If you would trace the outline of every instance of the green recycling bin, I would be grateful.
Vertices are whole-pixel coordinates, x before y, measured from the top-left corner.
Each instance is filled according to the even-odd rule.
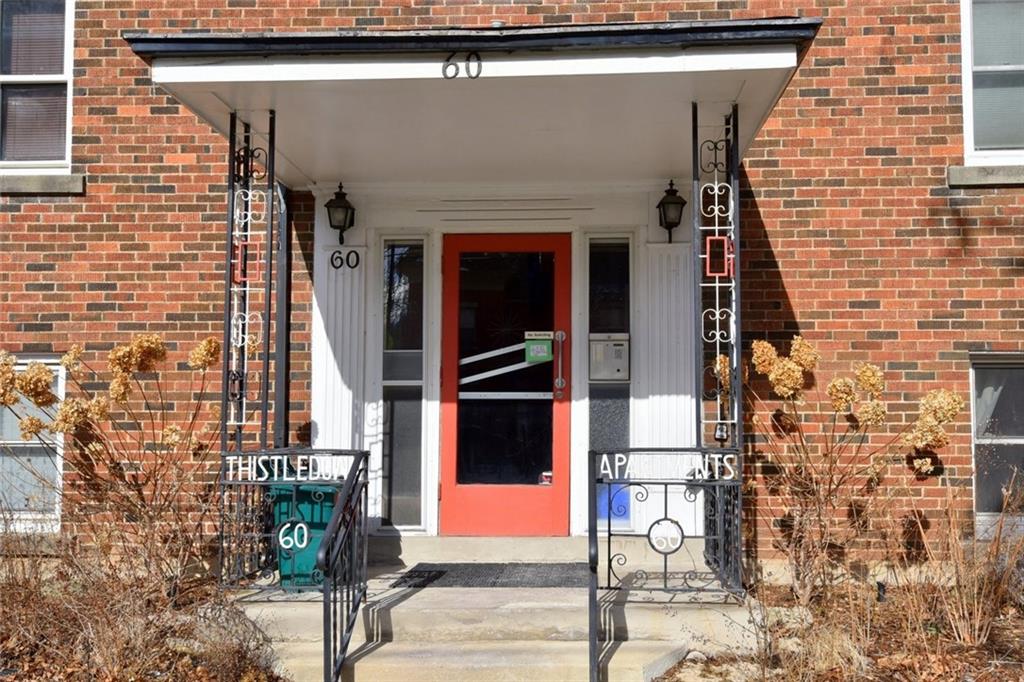
[[[333,512],[337,488],[333,486],[306,484],[291,485],[277,484],[270,487],[273,512],[273,539],[279,571],[280,585],[283,589],[300,590],[320,587],[320,582],[316,568],[316,556],[324,533]]]

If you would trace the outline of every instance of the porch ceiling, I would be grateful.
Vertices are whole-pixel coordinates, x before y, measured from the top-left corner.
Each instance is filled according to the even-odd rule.
[[[480,51],[479,78],[466,78],[466,51],[455,46],[459,77],[442,79],[442,65],[451,52],[431,51],[432,41],[395,46],[398,51],[292,54],[263,50],[258,53],[237,49],[245,35],[222,39],[221,56],[211,53],[209,35],[202,51],[150,49],[155,37],[127,37],[137,52],[152,58],[152,80],[221,132],[227,133],[230,112],[235,109],[260,137],[267,135],[267,110],[276,110],[277,176],[290,187],[345,183],[477,182],[623,182],[688,177],[691,163],[690,103],[697,100],[702,124],[720,127],[733,101],[739,103],[741,150],[747,148],[793,74],[804,42],[796,39],[749,44],[653,45],[606,46],[579,44],[579,34],[574,49],[517,49],[510,43],[503,52],[485,45]]]

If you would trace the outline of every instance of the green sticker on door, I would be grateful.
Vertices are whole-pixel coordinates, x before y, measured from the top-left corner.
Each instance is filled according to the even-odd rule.
[[[553,332],[524,332],[525,362],[530,364],[549,362],[553,360],[553,353],[552,346]]]

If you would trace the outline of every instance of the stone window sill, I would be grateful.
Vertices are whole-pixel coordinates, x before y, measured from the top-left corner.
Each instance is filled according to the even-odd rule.
[[[39,175],[25,174],[23,175],[0,175],[0,195],[80,195],[85,193],[85,174],[53,175]]]
[[[51,533],[21,534],[16,532],[0,543],[0,557],[53,557],[58,555],[61,549],[60,545],[64,540],[59,534]]]
[[[1024,165],[1016,165],[1014,166],[948,166],[947,171],[947,183],[950,188],[983,188],[1006,187],[1024,187]]]

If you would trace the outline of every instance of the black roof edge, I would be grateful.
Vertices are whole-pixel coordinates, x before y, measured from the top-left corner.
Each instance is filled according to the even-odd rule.
[[[779,18],[697,22],[599,24],[501,28],[386,31],[339,31],[324,33],[232,33],[192,32],[165,34],[126,31],[122,36],[137,55],[144,58],[167,57],[256,57],[298,55],[329,55],[407,52],[547,50],[568,50],[689,47],[709,45],[796,44],[802,53],[809,45],[823,22],[820,18],[783,17]]]

